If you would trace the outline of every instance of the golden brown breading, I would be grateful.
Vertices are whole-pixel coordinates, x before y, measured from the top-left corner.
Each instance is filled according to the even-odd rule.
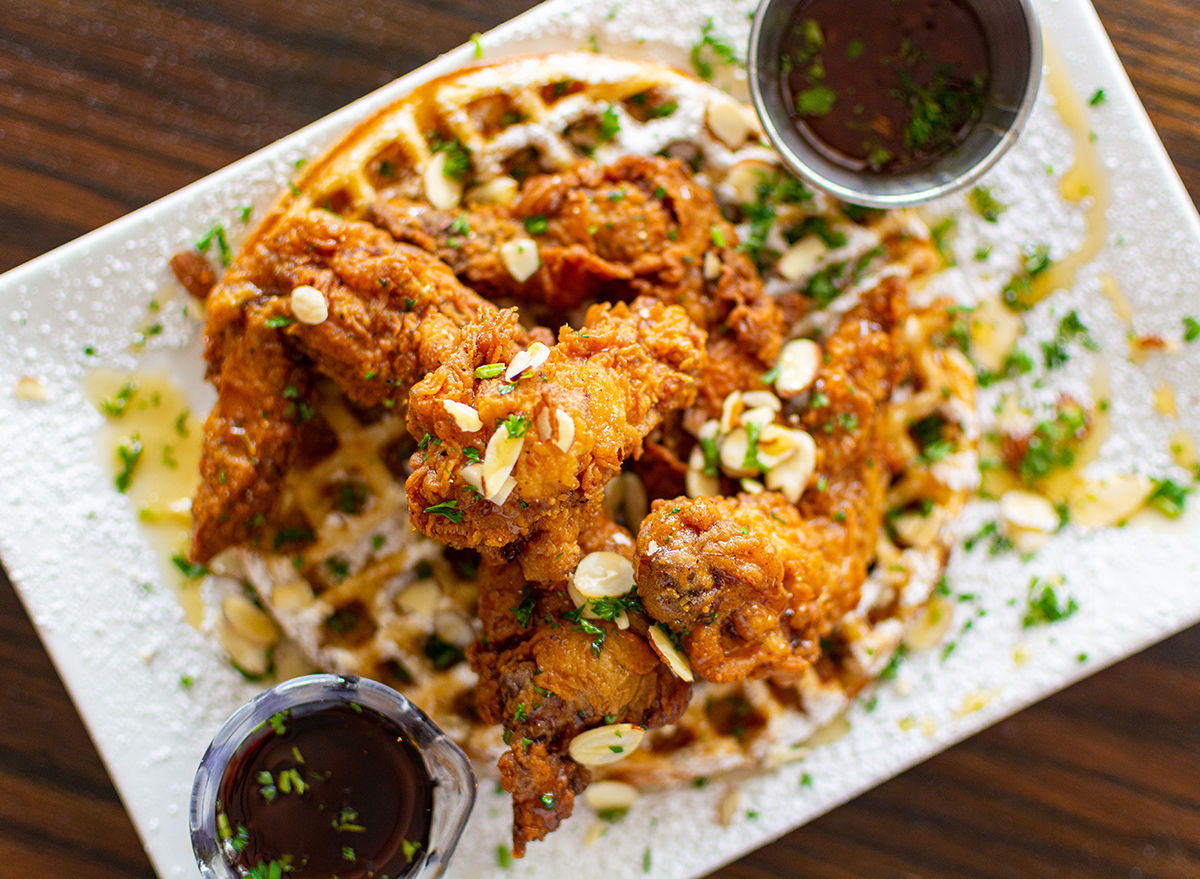
[[[846,315],[826,346],[826,360],[813,387],[813,402],[801,420],[818,444],[817,471],[821,487],[806,491],[796,509],[775,492],[731,498],[699,498],[657,502],[638,533],[636,570],[641,600],[650,616],[682,634],[694,671],[706,680],[722,683],[769,674],[785,678],[798,676],[820,655],[819,640],[829,636],[838,620],[857,605],[885,511],[886,491],[891,479],[886,443],[887,399],[905,372],[902,341],[898,338],[907,312],[903,286],[894,279],[886,281]]]
[[[206,423],[200,487],[193,505],[194,527],[190,558],[204,562],[224,548],[249,539],[278,500],[280,480],[292,458],[297,424],[310,412],[306,397],[312,368],[332,377],[353,401],[366,405],[404,406],[410,386],[459,346],[461,327],[482,312],[495,312],[496,308],[465,288],[443,264],[418,248],[400,244],[369,224],[345,221],[323,210],[294,217],[234,266],[225,280],[209,296],[205,335],[209,379],[218,387],[218,402]],[[289,294],[302,284],[318,288],[328,301],[328,319],[315,326],[293,320]]]
[[[690,685],[674,676],[645,640],[649,620],[633,612],[630,627],[623,630],[604,620],[582,621],[563,580],[546,588],[526,583],[517,565],[485,564],[480,573],[482,638],[468,649],[468,659],[480,677],[475,694],[481,719],[503,725],[511,737],[512,751],[500,759],[502,786],[514,796],[513,854],[521,857],[527,841],[541,839],[571,813],[574,798],[590,780],[590,774],[566,755],[571,740],[583,731],[610,723],[628,723],[652,729],[677,721],[690,700]],[[629,558],[634,548],[627,532],[602,515],[584,535],[586,550],[615,552]]]
[[[542,364],[508,380],[502,372],[526,346],[514,312],[485,313],[463,333],[463,345],[412,390],[408,429],[422,441],[407,485],[410,513],[417,530],[453,546],[476,548],[494,560],[519,561],[527,579],[543,584],[560,580],[580,559],[579,535],[597,515],[604,487],[668,411],[687,407],[696,397],[695,377],[705,365],[704,335],[680,309],[647,299],[590,309],[580,331],[566,327]],[[515,465],[494,473],[494,464],[506,455],[515,456]]]
[[[611,300],[647,295],[683,307],[694,322],[709,333],[711,346],[724,342],[720,357],[710,356],[710,366],[727,385],[730,373],[752,373],[754,380],[773,365],[782,341],[782,316],[773,299],[767,295],[751,260],[739,248],[736,234],[708,191],[696,184],[683,163],[659,157],[624,156],[605,168],[586,161],[563,173],[533,176],[525,181],[517,199],[509,206],[476,205],[458,211],[438,211],[423,203],[395,200],[374,205],[375,219],[400,240],[409,241],[438,254],[467,283],[489,297],[544,304],[561,311],[598,299]],[[500,245],[518,238],[532,238],[538,247],[542,265],[530,279],[517,283],[502,261]]]

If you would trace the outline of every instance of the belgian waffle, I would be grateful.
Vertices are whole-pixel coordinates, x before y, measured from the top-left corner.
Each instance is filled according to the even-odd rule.
[[[798,686],[785,688],[763,681],[697,686],[691,707],[677,725],[649,733],[641,750],[602,773],[637,785],[664,785],[728,770],[774,765],[797,757],[839,717],[849,700],[881,672],[906,637],[914,647],[927,646],[939,635],[936,584],[949,552],[949,527],[978,481],[973,369],[961,353],[942,344],[951,320],[945,307],[921,302],[921,288],[941,264],[923,224],[912,214],[861,211],[814,194],[796,203],[767,203],[770,181],[786,179],[751,110],[711,86],[661,64],[580,53],[509,60],[463,70],[427,84],[363,122],[327,154],[309,165],[244,245],[244,253],[292,213],[322,208],[352,219],[367,219],[376,199],[401,196],[444,206],[464,201],[501,202],[512,197],[523,174],[564,169],[589,156],[600,164],[626,153],[683,157],[736,221],[742,238],[753,237],[768,291],[783,298],[806,290],[817,276],[840,289],[827,308],[794,320],[793,338],[828,329],[865,289],[889,274],[906,279],[917,308],[905,329],[915,381],[899,390],[888,408],[896,444],[911,451],[912,464],[891,489],[895,509],[920,507],[925,515],[897,516],[879,537],[877,563],[858,607],[841,622],[832,649]],[[250,581],[266,609],[315,664],[326,670],[377,678],[409,695],[488,769],[503,747],[499,730],[479,723],[472,706],[473,676],[460,654],[478,629],[470,557],[449,552],[410,529],[404,491],[405,463],[413,447],[401,416],[382,410],[365,412],[348,404],[331,385],[315,407],[310,451],[289,475],[276,526],[260,544],[239,550]],[[954,452],[935,463],[922,462],[907,427],[930,414],[943,418]],[[645,491],[629,472],[614,484],[610,501],[635,528]],[[837,234],[791,243],[783,235],[784,224],[807,217],[820,220]],[[447,174],[446,162],[465,153],[470,164]]]

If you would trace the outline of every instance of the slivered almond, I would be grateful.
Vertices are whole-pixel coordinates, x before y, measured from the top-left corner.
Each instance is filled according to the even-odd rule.
[[[443,595],[442,591],[437,582],[431,579],[422,579],[409,586],[397,597],[396,602],[400,609],[408,613],[423,616],[432,616],[441,600]]]
[[[753,409],[762,408],[768,408],[775,412],[781,411],[782,407],[782,402],[777,396],[769,391],[753,391],[743,393],[742,400],[746,406]]]
[[[474,187],[467,192],[465,198],[468,203],[507,205],[514,201],[519,189],[519,184],[515,179],[509,176],[500,176],[480,185]]]
[[[498,492],[488,499],[497,506],[502,506],[506,501],[518,483],[515,478],[509,476],[501,486]]]
[[[469,620],[456,610],[445,609],[437,611],[434,615],[434,630],[438,636],[448,643],[460,648],[465,648],[474,640],[475,634]]]
[[[737,104],[727,98],[717,98],[710,101],[707,108],[706,119],[709,128],[715,136],[731,150],[736,150],[745,142],[750,132],[750,125]]]
[[[590,599],[621,596],[629,592],[635,585],[633,566],[625,557],[613,552],[600,551],[588,554],[579,563],[575,570],[572,580],[575,589],[586,598]]]
[[[459,472],[465,483],[474,488],[482,494],[483,490],[482,472],[483,468],[481,463],[476,463],[463,466]]]
[[[308,285],[302,285],[293,289],[290,298],[291,309],[297,320],[308,325],[316,325],[325,321],[328,316],[328,305],[323,293],[315,287]]]
[[[685,486],[688,497],[716,497],[720,492],[720,483],[718,479],[704,472],[705,462],[701,448],[695,447],[689,459],[689,465],[685,475]]]
[[[777,365],[780,372],[774,386],[781,397],[789,397],[797,395],[808,388],[814,381],[822,359],[821,347],[809,339],[797,339],[789,342],[783,347]]]
[[[252,603],[245,595],[235,593],[225,596],[221,604],[222,612],[231,629],[247,641],[262,647],[268,647],[276,643],[280,636],[279,629],[269,615]]]
[[[481,472],[484,496],[490,500],[494,500],[506,483],[518,459],[524,443],[524,435],[516,438],[511,437],[505,424],[501,423],[492,434],[486,447]]]
[[[740,480],[739,484],[743,492],[752,495],[762,494],[765,490],[765,486],[758,480],[744,478]]]
[[[703,270],[703,277],[707,280],[716,280],[721,274],[722,263],[720,257],[713,251],[709,251],[705,254]]]
[[[604,726],[581,733],[569,742],[568,753],[574,761],[584,766],[602,765],[619,761],[637,749],[645,733],[644,728],[625,723]]]
[[[665,630],[658,624],[649,627],[649,643],[673,674],[683,680],[690,682],[695,679],[688,659],[679,651],[675,648]]]
[[[440,210],[447,210],[459,206],[463,193],[463,185],[458,181],[446,176],[446,167],[448,155],[444,150],[432,155],[423,172],[423,184],[426,197],[433,206]]]
[[[524,372],[534,370],[544,364],[549,356],[550,350],[544,343],[534,341],[527,350],[519,352],[510,363],[505,373],[506,380],[512,381]]]
[[[776,272],[787,281],[795,282],[812,273],[818,266],[822,257],[828,252],[828,248],[821,239],[815,236],[809,236],[798,242],[786,251],[776,264]]]
[[[561,409],[555,409],[555,419],[558,435],[554,442],[557,447],[565,453],[570,450],[574,442],[576,430],[576,426],[573,416]]]
[[[735,391],[727,396],[723,403],[722,415],[720,421],[720,432],[727,433],[733,429],[735,420],[740,414],[743,405],[741,392]]]
[[[754,204],[759,198],[759,187],[769,180],[773,172],[773,167],[758,160],[748,160],[737,163],[726,178],[725,184],[731,187],[736,201],[740,204]]]
[[[777,410],[766,406],[749,409],[742,412],[740,419],[742,425],[754,425],[761,429],[773,422]]]
[[[807,442],[802,431],[788,428],[775,424],[768,424],[763,427],[758,442],[758,459],[765,468],[772,469],[782,463],[790,457]]]
[[[535,420],[539,438],[542,442],[550,440],[553,434],[550,418],[550,411],[548,407],[544,407],[539,410]]]
[[[746,465],[746,459],[749,448],[749,438],[745,428],[737,427],[728,434],[721,443],[720,452],[721,469],[728,475],[737,478],[754,476],[760,471],[755,467]]]
[[[38,402],[47,400],[47,390],[41,381],[34,377],[26,376],[19,379],[16,386],[15,395],[17,400],[28,402]]]
[[[999,503],[999,512],[1006,525],[1021,529],[1028,529],[1046,533],[1056,531],[1059,525],[1059,517],[1053,505],[1044,496],[1021,490],[1010,490],[1002,496]]]
[[[805,490],[815,468],[816,449],[815,443],[810,435],[802,431],[794,431],[794,440],[797,444],[795,452],[779,464],[768,471],[765,482],[767,487],[773,490],[779,490],[792,503],[798,502]]]
[[[631,785],[622,782],[606,780],[592,782],[584,792],[583,798],[589,807],[598,812],[608,812],[614,810],[627,810],[639,799],[640,795],[638,790]]]
[[[500,248],[501,261],[512,277],[519,283],[524,283],[537,271],[540,265],[540,256],[536,243],[528,238],[517,238],[504,243]]]
[[[1115,525],[1128,519],[1141,507],[1154,487],[1148,477],[1139,474],[1115,476],[1099,480],[1088,479],[1071,489],[1068,498],[1072,521],[1086,527],[1105,527]]]
[[[468,433],[473,433],[482,429],[483,425],[476,409],[470,405],[453,400],[443,400],[443,406],[461,430]]]

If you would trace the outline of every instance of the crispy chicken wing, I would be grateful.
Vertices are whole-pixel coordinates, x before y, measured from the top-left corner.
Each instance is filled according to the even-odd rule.
[[[904,287],[893,278],[869,294],[844,319],[826,345],[826,359],[812,391],[822,405],[809,405],[801,420],[817,443],[817,473],[824,488],[807,490],[795,508],[777,493],[657,502],[638,533],[636,569],[640,596],[650,616],[682,634],[695,672],[708,681],[726,682],[769,674],[784,678],[801,674],[819,655],[819,640],[829,635],[837,621],[857,604],[882,521],[890,477],[886,441],[887,399],[907,369],[899,336],[906,312]]]
[[[473,318],[497,309],[463,286],[443,264],[420,249],[401,244],[369,224],[344,221],[325,211],[313,211],[288,221],[235,266],[208,298],[206,333],[208,377],[218,387],[218,401],[206,423],[200,485],[193,505],[194,527],[190,558],[203,562],[226,547],[247,540],[274,506],[295,446],[296,426],[310,413],[306,400],[312,368],[333,378],[355,402],[404,406],[411,385],[437,366],[460,344],[461,328]],[[328,318],[315,326],[295,320],[289,298],[294,288],[306,285],[320,290],[328,306]]]
[[[496,561],[519,561],[527,579],[545,584],[561,579],[580,559],[579,534],[597,515],[605,484],[618,473],[624,460],[638,453],[642,440],[660,421],[663,413],[688,406],[696,397],[696,376],[705,364],[704,336],[680,308],[641,298],[630,305],[592,306],[580,331],[564,327],[553,349],[536,343],[528,347],[513,311],[484,313],[464,331],[462,346],[413,389],[408,412],[410,432],[421,441],[406,488],[414,526],[427,535],[459,548],[474,547]]]
[[[714,413],[741,373],[752,372],[755,379],[773,365],[782,341],[782,316],[773,299],[767,295],[750,258],[739,249],[737,236],[708,191],[696,184],[682,162],[656,157],[626,156],[605,167],[586,161],[565,172],[528,178],[511,205],[475,205],[456,211],[437,211],[426,204],[401,200],[383,201],[374,206],[375,219],[399,240],[411,242],[434,252],[449,264],[462,280],[489,297],[539,303],[561,311],[595,300],[629,299],[645,294],[683,307],[694,322],[709,333],[710,361],[701,390],[702,401]],[[537,271],[525,281],[517,281],[505,265],[501,248],[506,242],[531,238],[537,245],[541,262]]]
[[[635,612],[627,629],[605,620],[582,621],[563,580],[546,588],[527,583],[516,565],[486,564],[480,575],[482,639],[471,647],[467,655],[480,678],[475,697],[483,720],[505,725],[512,747],[500,760],[502,784],[514,797],[513,853],[520,858],[528,841],[541,839],[572,813],[574,798],[590,782],[590,772],[567,756],[568,745],[579,733],[605,724],[628,723],[650,729],[675,722],[687,707],[691,686],[673,675],[645,641],[649,620]],[[602,516],[584,536],[585,549],[615,552],[629,558],[633,544],[627,533]]]

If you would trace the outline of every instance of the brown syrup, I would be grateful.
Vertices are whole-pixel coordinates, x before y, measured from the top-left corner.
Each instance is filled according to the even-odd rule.
[[[434,784],[417,749],[395,723],[377,712],[355,705],[339,705],[302,715],[275,715],[230,765],[221,782],[218,823],[228,860],[240,875],[271,875],[273,862],[287,879],[396,879],[407,875],[428,851]]]
[[[854,171],[909,172],[960,146],[981,114],[987,91],[990,58],[982,28],[973,13],[957,0],[808,0],[797,7],[784,40],[781,74],[795,125],[805,140],[829,159]]]

